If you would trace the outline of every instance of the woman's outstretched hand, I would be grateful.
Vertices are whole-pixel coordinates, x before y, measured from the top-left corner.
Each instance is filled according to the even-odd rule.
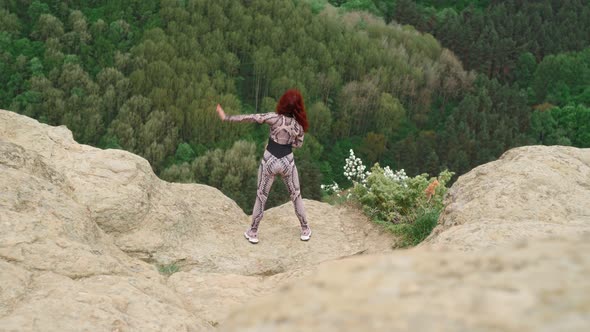
[[[216,110],[221,120],[224,120],[226,116],[224,111],[220,104],[217,104]]]

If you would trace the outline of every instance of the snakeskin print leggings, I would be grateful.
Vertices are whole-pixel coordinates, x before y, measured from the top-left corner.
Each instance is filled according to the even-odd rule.
[[[277,158],[269,152],[265,150],[264,154],[259,167],[258,176],[258,186],[256,199],[253,210],[251,230],[257,231],[264,212],[264,207],[276,175],[280,175],[288,190],[295,209],[295,212],[300,222],[302,228],[307,228],[307,221],[304,207],[301,195],[298,173],[294,160],[293,153],[289,154],[281,158]]]

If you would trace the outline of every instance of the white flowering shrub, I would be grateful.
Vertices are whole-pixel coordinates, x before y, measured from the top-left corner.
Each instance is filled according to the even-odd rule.
[[[439,215],[443,208],[443,198],[447,190],[446,185],[454,173],[446,170],[440,173],[438,177],[430,177],[426,174],[421,174],[414,177],[407,176],[404,169],[394,171],[388,166],[383,168],[377,163],[368,171],[360,158],[356,157],[352,148],[349,155],[345,160],[344,173],[345,177],[353,183],[353,188],[344,191],[335,183],[321,186],[328,200],[335,202],[342,203],[352,199],[361,205],[365,213],[373,220],[401,236],[396,244],[401,247],[416,245],[428,236],[436,225]]]
[[[373,220],[401,236],[397,244],[402,247],[416,245],[428,236],[437,223],[438,217],[443,208],[443,198],[448,189],[446,185],[450,180],[454,173],[447,170],[440,173],[438,177],[430,177],[426,174],[421,174],[414,177],[407,176],[404,169],[394,171],[388,166],[383,168],[377,163],[368,171],[360,158],[356,157],[352,148],[349,155],[345,160],[344,173],[345,177],[353,183],[353,188],[343,192],[336,182],[329,185],[320,186],[329,199],[338,198],[334,201],[341,203],[352,199],[361,205],[365,213]]]
[[[353,150],[351,148],[349,157],[345,159],[344,174],[348,180],[352,181],[354,184],[359,183],[363,184],[366,182],[366,178],[370,175],[370,172],[366,172],[366,166],[363,164],[361,159],[356,157]]]
[[[341,190],[339,186],[336,182],[332,182],[334,183],[326,185],[322,184],[321,187],[321,188],[325,195],[331,195],[335,193],[339,198]]]
[[[404,169],[399,170],[395,172],[391,170],[389,166],[385,166],[387,167],[383,168],[383,175],[395,181],[400,183],[405,186],[407,186],[408,185],[404,182],[409,178],[406,174]]]

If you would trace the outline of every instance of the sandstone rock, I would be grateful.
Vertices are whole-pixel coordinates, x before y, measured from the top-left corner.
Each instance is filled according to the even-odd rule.
[[[313,276],[287,286],[273,294],[249,302],[247,306],[231,314],[220,328],[226,331],[465,331],[587,331],[590,326],[590,256],[586,254],[590,249],[590,234],[570,238],[546,239],[529,244],[525,242],[475,254],[454,250],[441,251],[433,248],[416,248],[385,255],[362,256],[323,264]]]
[[[247,242],[242,235],[250,220],[237,205],[215,188],[194,184],[172,184],[159,180],[143,158],[121,150],[102,150],[76,143],[66,127],[51,127],[15,113],[0,110],[0,331],[157,330],[206,331],[225,318],[230,309],[311,272],[320,262],[360,253],[391,251],[392,238],[367,221],[360,213],[336,208],[327,204],[311,201],[305,201],[315,236],[308,244],[299,240],[298,224],[291,203],[267,211],[261,230],[261,242],[256,247]],[[159,273],[154,265],[173,263],[185,270],[168,278]]]
[[[116,247],[111,238],[102,231],[92,219],[87,208],[78,202],[68,178],[64,176],[43,157],[0,139],[0,331],[36,331],[123,330],[129,329],[138,330],[200,331],[209,329],[211,325],[184,308],[179,297],[165,286],[165,280],[152,265],[130,257]],[[161,320],[172,315],[176,318],[172,321]]]
[[[460,177],[449,191],[445,203],[446,207],[439,220],[439,224],[428,239],[422,245],[439,247],[450,246],[464,250],[475,250],[504,245],[515,240],[558,235],[567,235],[590,231],[590,149],[582,149],[558,146],[529,146],[512,149],[506,152],[499,160],[482,165]]]
[[[5,331],[173,331],[207,331],[212,327],[209,323],[186,311],[175,294],[161,283],[155,280],[139,276],[132,277],[112,275],[95,276],[79,279],[73,279],[47,271],[38,275],[30,284],[30,288],[20,303],[12,309],[8,317],[0,318],[0,330]]]
[[[43,125],[32,119],[8,111],[0,111],[0,138],[20,151],[6,155],[4,159],[11,160],[24,153],[33,154],[32,173],[56,177],[55,181],[62,181],[76,201],[85,209],[90,220],[113,238],[117,247],[129,254],[145,261],[161,264],[175,263],[187,270],[195,268],[200,271],[220,273],[224,272],[250,275],[273,274],[360,252],[391,250],[391,238],[370,223],[358,212],[344,212],[327,204],[306,200],[310,223],[314,230],[314,241],[302,244],[299,240],[299,227],[291,203],[269,210],[262,222],[260,233],[261,241],[256,249],[244,240],[242,234],[250,223],[249,219],[235,203],[215,188],[196,184],[172,184],[158,179],[145,159],[123,150],[102,150],[76,143],[67,128]],[[386,241],[373,241],[376,237]],[[70,211],[64,208],[56,211]]]
[[[202,273],[194,269],[189,272],[180,272],[171,276],[168,281],[168,285],[177,292],[184,302],[186,308],[206,318],[215,326],[224,321],[229,313],[246,305],[251,301],[261,296],[274,293],[286,284],[295,283],[305,283],[304,279],[313,274],[316,266],[298,269],[270,276],[248,276],[233,274]]]

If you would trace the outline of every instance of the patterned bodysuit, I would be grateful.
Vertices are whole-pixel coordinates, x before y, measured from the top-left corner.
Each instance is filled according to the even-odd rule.
[[[282,157],[278,157],[274,155],[266,148],[258,170],[258,180],[256,200],[253,209],[251,230],[256,233],[260,222],[263,216],[264,208],[266,202],[273,182],[276,175],[281,175],[283,181],[287,187],[298,218],[303,230],[308,227],[306,215],[301,195],[298,173],[292,152]],[[290,145],[297,148],[302,146],[304,137],[304,131],[301,125],[293,118],[275,113],[264,113],[262,114],[253,114],[226,116],[225,121],[244,122],[256,122],[260,124],[265,123],[270,125],[270,140],[282,145]]]

